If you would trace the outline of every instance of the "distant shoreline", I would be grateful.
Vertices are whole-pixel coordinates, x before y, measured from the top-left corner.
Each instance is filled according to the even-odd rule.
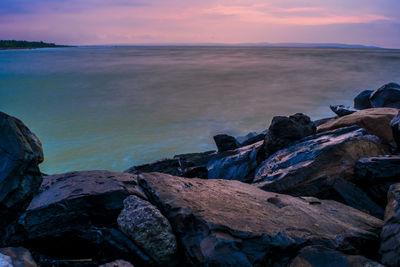
[[[9,40],[0,40],[0,50],[12,50],[29,49],[50,48],[70,47],[69,46],[63,45],[57,45],[53,43],[46,43],[42,41],[38,42],[25,41]]]

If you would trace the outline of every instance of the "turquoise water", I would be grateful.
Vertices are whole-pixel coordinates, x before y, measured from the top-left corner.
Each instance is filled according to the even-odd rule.
[[[390,81],[400,82],[400,50],[375,50],[311,48],[225,47],[78,47],[49,49],[0,51],[0,110],[23,120],[42,141],[46,160],[41,166],[42,172],[51,173],[89,169],[105,169],[121,171],[133,165],[140,164],[181,153],[206,151],[214,148],[212,136],[218,133],[241,135],[267,128],[273,116],[303,112],[315,119],[334,115],[329,109],[329,104],[341,104],[352,105],[352,98],[363,89],[375,89]]]

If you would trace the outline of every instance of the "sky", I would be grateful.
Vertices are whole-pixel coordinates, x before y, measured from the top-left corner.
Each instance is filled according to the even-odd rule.
[[[77,0],[0,0],[0,39],[34,40],[76,45],[191,43],[284,43],[288,42],[305,43],[338,43],[370,45],[391,48],[400,48],[400,0],[250,0]]]

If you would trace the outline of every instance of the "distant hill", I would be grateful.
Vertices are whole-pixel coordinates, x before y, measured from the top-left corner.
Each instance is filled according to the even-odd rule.
[[[67,47],[68,46],[61,45],[57,45],[53,43],[46,43],[42,41],[38,42],[25,41],[9,40],[0,40],[0,50],[9,49],[26,49],[45,48],[65,47]]]

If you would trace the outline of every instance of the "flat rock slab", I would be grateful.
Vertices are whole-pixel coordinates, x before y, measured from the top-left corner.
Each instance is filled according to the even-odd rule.
[[[347,115],[321,125],[317,129],[318,133],[340,128],[355,125],[359,126],[366,129],[369,134],[375,135],[388,142],[392,142],[394,140],[390,123],[393,118],[398,114],[399,110],[394,108],[371,108],[358,111],[349,115]]]
[[[140,174],[137,180],[152,203],[157,206],[170,222],[175,234],[181,242],[187,256],[193,265],[217,266],[266,266],[277,263],[287,264],[288,259],[305,244],[320,244],[339,250],[356,253],[374,253],[377,248],[378,237],[382,221],[369,215],[334,201],[322,200],[310,197],[296,197],[263,191],[254,186],[237,181],[217,180],[187,179],[158,173]]]

